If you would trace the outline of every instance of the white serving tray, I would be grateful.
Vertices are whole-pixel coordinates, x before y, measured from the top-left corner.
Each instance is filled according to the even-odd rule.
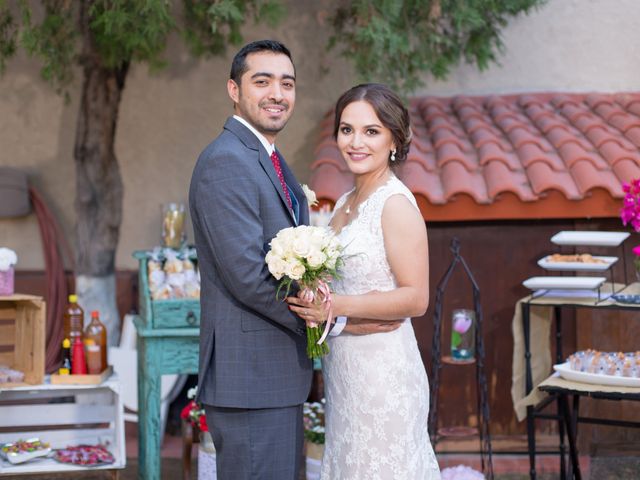
[[[640,378],[624,377],[584,372],[572,370],[568,361],[562,364],[553,365],[554,370],[558,372],[563,379],[590,384],[615,386],[636,387],[640,387]]]
[[[523,282],[524,286],[532,290],[553,289],[597,289],[606,281],[606,277],[568,276],[541,276],[537,277],[531,277]]]
[[[551,237],[551,242],[557,245],[592,246],[597,246],[616,247],[629,237],[630,233],[626,232],[606,231],[562,231]]]
[[[50,447],[39,449],[34,451],[16,452],[11,452],[7,453],[0,450],[0,455],[11,463],[14,464],[18,464],[26,462],[34,459],[40,457],[45,457],[49,455],[52,451]],[[39,440],[40,439],[31,438],[33,439],[28,439],[25,441],[32,442]]]
[[[538,265],[547,270],[561,270],[584,271],[605,271],[618,261],[618,257],[604,256],[593,256],[594,259],[599,259],[606,263],[595,263],[573,262],[557,262],[549,261],[550,254],[537,261]]]

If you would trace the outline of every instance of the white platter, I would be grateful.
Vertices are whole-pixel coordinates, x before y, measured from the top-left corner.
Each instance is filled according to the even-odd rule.
[[[563,379],[590,384],[615,386],[636,387],[640,387],[640,378],[623,377],[608,375],[576,371],[571,369],[569,362],[552,366],[558,372]]]
[[[605,277],[558,276],[540,276],[538,277],[532,277],[524,281],[523,285],[531,290],[554,289],[596,289],[599,287],[606,281]]]
[[[52,450],[50,447],[47,447],[32,451],[16,452],[10,452],[8,453],[0,450],[0,456],[4,458],[13,464],[20,464],[39,457],[45,457],[49,455]],[[39,439],[30,439],[26,441],[34,441]],[[3,444],[2,446],[8,444]]]
[[[537,262],[539,266],[548,270],[561,270],[584,271],[605,271],[618,261],[618,257],[604,256],[593,256],[593,258],[601,260],[606,263],[565,262],[559,262],[549,261],[548,259],[550,255],[544,257]]]
[[[557,245],[566,245],[599,246],[616,247],[629,237],[630,233],[626,232],[604,231],[562,231],[551,237],[551,242]]]

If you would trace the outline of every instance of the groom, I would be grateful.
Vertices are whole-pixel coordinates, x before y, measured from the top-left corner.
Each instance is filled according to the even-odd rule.
[[[270,241],[281,229],[309,223],[307,200],[297,180],[274,145],[277,134],[283,129],[293,112],[296,90],[295,70],[289,50],[280,42],[264,40],[247,44],[234,57],[227,89],[234,106],[234,115],[226,121],[223,131],[200,155],[192,176],[189,197],[201,278],[201,321],[198,401],[204,405],[217,453],[218,480],[294,480],[298,478],[303,446],[302,405],[311,390],[312,364],[306,355],[305,324],[276,297],[277,282],[270,274],[264,260]]]
[[[290,311],[286,303],[276,299],[277,281],[270,275],[264,260],[271,240],[281,229],[309,223],[307,200],[298,182],[274,146],[275,137],[284,128],[294,109],[296,84],[295,71],[289,50],[279,42],[264,40],[247,44],[234,56],[227,91],[234,104],[234,115],[226,121],[223,131],[200,155],[192,176],[189,197],[201,278],[201,322],[198,402],[203,404],[216,448],[218,480],[297,480],[301,461],[303,440],[302,405],[309,394],[312,376],[312,362],[306,357],[305,323]],[[350,319],[345,332],[363,334],[389,331],[398,327],[392,323]]]

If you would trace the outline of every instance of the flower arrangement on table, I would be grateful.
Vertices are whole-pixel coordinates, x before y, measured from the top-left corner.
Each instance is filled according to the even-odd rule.
[[[324,398],[319,402],[305,402],[303,406],[303,414],[304,438],[309,442],[316,444],[323,445],[325,442],[325,400]]]
[[[635,232],[640,232],[640,179],[634,179],[629,183],[623,183],[622,187],[625,194],[623,201],[623,205],[620,214],[623,225],[629,225],[633,228]],[[634,258],[634,264],[637,272],[640,274],[640,245],[633,248]]]
[[[307,325],[307,355],[311,358],[321,357],[330,351],[324,342],[329,329],[329,321],[332,317],[331,302],[331,294],[328,283],[332,278],[337,278],[337,270],[342,262],[340,255],[342,251],[342,247],[336,237],[328,228],[302,225],[283,229],[270,242],[271,249],[266,255],[265,260],[272,275],[280,281],[276,296],[284,289],[286,297],[295,281],[301,289],[300,296],[307,301],[324,303],[328,315],[323,332],[319,325]]]
[[[305,402],[303,408],[303,418],[307,479],[315,478],[319,478],[321,460],[322,460],[324,452],[325,436],[325,400],[324,398],[319,402]]]
[[[194,400],[197,392],[197,386],[188,390],[187,394],[187,398],[190,399],[189,403],[183,408],[180,415],[181,419],[189,421],[192,427],[197,429],[201,432],[209,432],[206,420],[205,410]]]
[[[14,267],[16,264],[18,259],[16,254],[13,250],[4,247],[0,247],[0,295],[12,295],[14,292]]]

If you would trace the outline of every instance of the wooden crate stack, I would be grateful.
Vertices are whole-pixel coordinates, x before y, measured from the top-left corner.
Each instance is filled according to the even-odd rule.
[[[0,297],[0,364],[25,373],[24,382],[20,383],[0,384],[0,388],[9,388],[28,384],[35,385],[40,384],[44,381],[45,367],[45,335],[46,309],[44,300],[40,297],[22,294]]]

